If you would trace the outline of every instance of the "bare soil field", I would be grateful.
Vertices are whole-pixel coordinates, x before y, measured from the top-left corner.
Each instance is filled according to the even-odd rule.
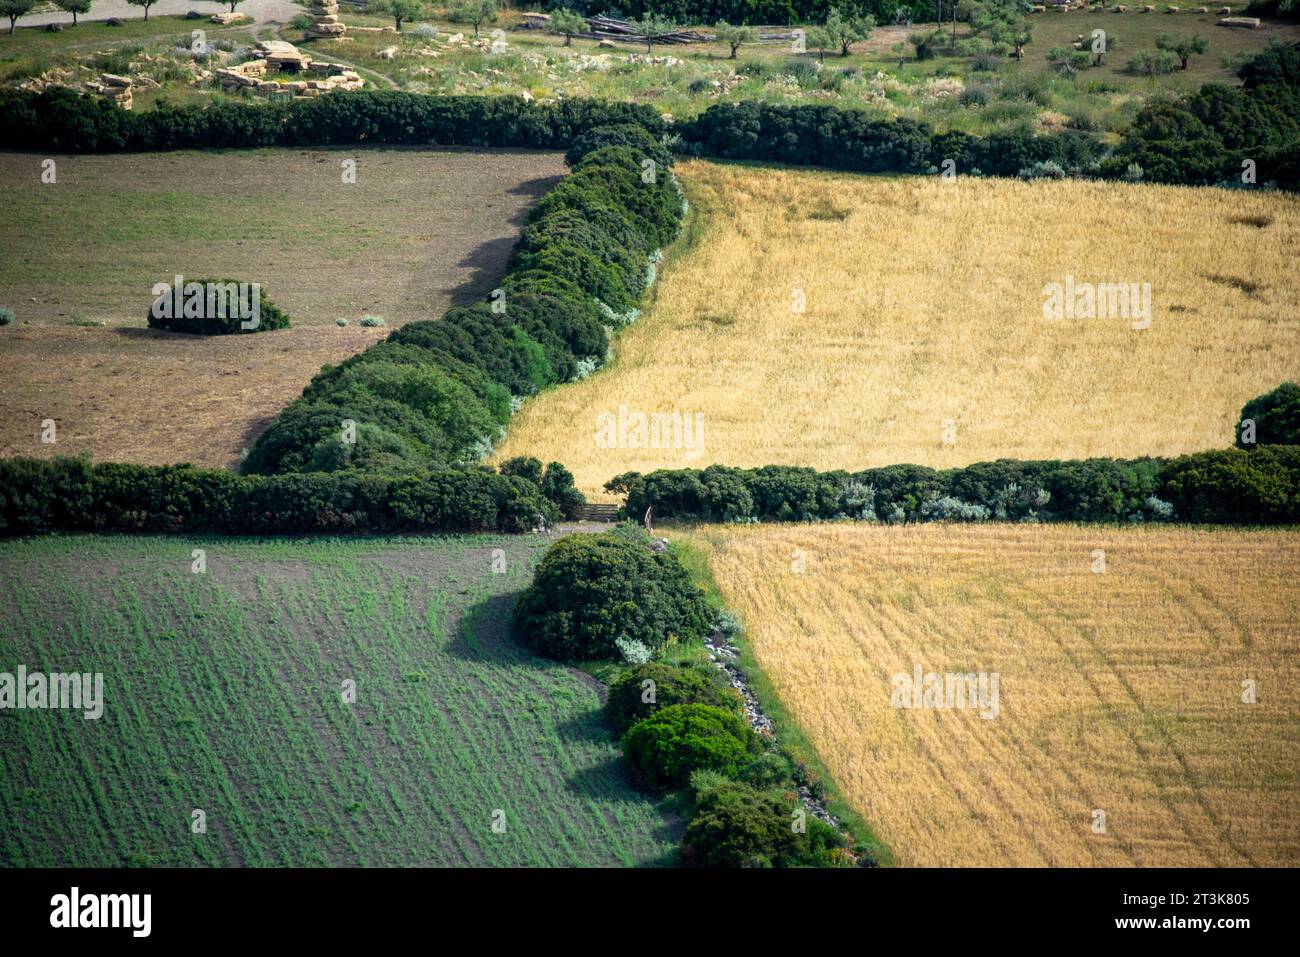
[[[55,157],[56,182],[41,183],[41,155],[0,153],[0,189],[6,208],[0,223],[0,303],[14,310],[18,321],[0,331],[0,455],[89,454],[95,459],[234,467],[242,450],[325,362],[338,362],[385,334],[356,324],[364,313],[383,316],[388,327],[440,315],[448,306],[487,295],[501,274],[525,210],[564,173],[561,156],[549,153],[351,149]],[[263,292],[290,314],[294,329],[211,339],[153,332],[145,324],[153,285],[179,274],[188,278],[227,278],[263,283]],[[58,425],[56,444],[39,443],[40,422],[49,417]],[[343,160],[356,160],[356,183],[343,182]]]
[[[1300,861],[1300,712],[1292,690],[1300,678],[1300,591],[1293,571],[1300,548],[1297,532],[1161,527],[1118,528],[1017,525],[706,526],[684,536],[703,552],[727,603],[741,615],[752,657],[843,793],[905,866],[1291,866]],[[939,698],[894,695],[919,669],[946,682]],[[947,697],[948,674],[975,675],[982,699]]]

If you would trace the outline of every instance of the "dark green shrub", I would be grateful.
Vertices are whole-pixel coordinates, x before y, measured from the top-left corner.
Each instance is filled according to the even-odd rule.
[[[675,666],[658,662],[651,662],[623,670],[610,684],[604,712],[616,733],[621,736],[630,726],[663,708],[681,704],[703,704],[740,714],[743,705],[739,693],[727,683],[724,674],[718,669],[702,665],[686,664]]]
[[[555,505],[562,517],[569,520],[574,520],[580,517],[585,509],[586,503],[585,497],[576,487],[574,476],[562,463],[552,462],[547,464],[545,471],[538,485],[543,496]]]
[[[634,778],[639,785],[656,792],[684,787],[696,771],[713,771],[728,777],[734,777],[760,750],[758,739],[742,717],[734,712],[703,704],[680,704],[666,707],[632,725],[621,737],[624,757]]]
[[[619,656],[616,640],[638,641],[653,651],[661,648],[672,636],[684,640],[700,638],[707,634],[711,618],[704,595],[672,552],[651,552],[646,534],[616,530],[598,535],[576,534],[553,544],[539,564],[532,585],[522,594],[514,610],[514,625],[534,652],[558,659],[614,658]]]
[[[1173,504],[1175,517],[1183,521],[1234,524],[1300,524],[1300,445],[1264,445],[1249,451],[1237,448],[1199,453],[1178,458],[1165,465],[1160,474],[1160,498]]]
[[[673,156],[646,127],[640,124],[621,123],[596,127],[576,137],[566,153],[565,160],[570,167],[574,167],[588,155],[602,148],[613,146],[628,147],[655,162],[661,170],[666,170],[673,162]]]
[[[1288,382],[1267,393],[1249,401],[1243,408],[1236,432],[1236,445],[1240,448],[1249,448],[1259,445],[1300,445],[1300,385]],[[1253,443],[1243,442],[1243,430],[1247,421],[1254,424]]]
[[[810,814],[804,815],[802,831],[794,826],[799,805],[795,796],[787,792],[758,790],[739,781],[712,782],[697,793],[695,810],[688,824],[679,855],[682,865],[703,867],[766,867],[852,866],[853,860],[847,849],[847,840],[840,832]]]
[[[146,319],[150,327],[169,331],[203,335],[216,335],[250,333],[290,327],[289,317],[258,286],[255,299],[252,284],[243,284],[233,279],[202,279],[184,283],[178,296],[174,286],[170,286],[151,303]]]

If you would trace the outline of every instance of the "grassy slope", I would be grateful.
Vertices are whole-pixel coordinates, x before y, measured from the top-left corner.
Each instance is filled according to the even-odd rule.
[[[528,581],[543,538],[242,542],[136,538],[75,538],[0,543],[0,670],[103,671],[107,706],[98,722],[64,711],[8,711],[0,721],[0,865],[629,865],[661,862],[671,850],[673,835],[651,802],[624,783],[592,682],[578,672],[534,658],[515,644],[505,625],[514,594]],[[207,835],[187,832],[194,807],[207,812]],[[191,547],[207,549],[207,573],[190,571]],[[357,683],[356,704],[342,704],[340,688],[348,677]],[[507,573],[491,573],[492,548],[504,549]],[[505,811],[506,833],[492,833],[496,809]]]

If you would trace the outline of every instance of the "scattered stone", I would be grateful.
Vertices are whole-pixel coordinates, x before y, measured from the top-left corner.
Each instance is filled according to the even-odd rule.
[[[1255,29],[1260,28],[1261,22],[1260,18],[1240,17],[1227,17],[1217,20],[1215,25],[1232,28]]]

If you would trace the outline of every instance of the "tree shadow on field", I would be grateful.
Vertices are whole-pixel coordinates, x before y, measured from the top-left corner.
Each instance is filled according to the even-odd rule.
[[[527,664],[531,656],[525,648],[513,641],[511,633],[511,615],[515,602],[523,591],[520,589],[490,596],[465,608],[447,623],[452,637],[445,651],[454,658],[475,662],[495,661],[504,663]]]
[[[471,269],[470,278],[462,284],[442,290],[449,298],[451,306],[464,306],[483,300],[504,274],[509,257],[528,214],[536,202],[562,180],[563,176],[552,175],[533,178],[506,189],[506,195],[527,197],[530,201],[514,212],[508,221],[511,234],[482,242],[458,262],[456,266]]]
[[[617,748],[617,742],[603,715],[604,687],[596,678],[579,669],[533,654],[513,630],[512,610],[522,592],[521,588],[486,597],[470,605],[447,623],[451,638],[445,652],[458,659],[477,663],[490,662],[543,672],[562,672],[590,689],[599,703],[594,707],[577,709],[553,725],[561,746],[577,755],[600,753],[600,748]],[[659,819],[652,832],[656,842],[677,846],[684,830],[681,820],[660,805],[659,797],[640,791],[630,779],[619,754],[608,750],[605,757],[577,768],[563,778],[564,786],[577,798],[597,806],[611,829],[619,826],[613,811],[629,802],[648,801],[655,805]],[[673,851],[659,859],[637,861],[638,866],[668,866],[674,863]]]

